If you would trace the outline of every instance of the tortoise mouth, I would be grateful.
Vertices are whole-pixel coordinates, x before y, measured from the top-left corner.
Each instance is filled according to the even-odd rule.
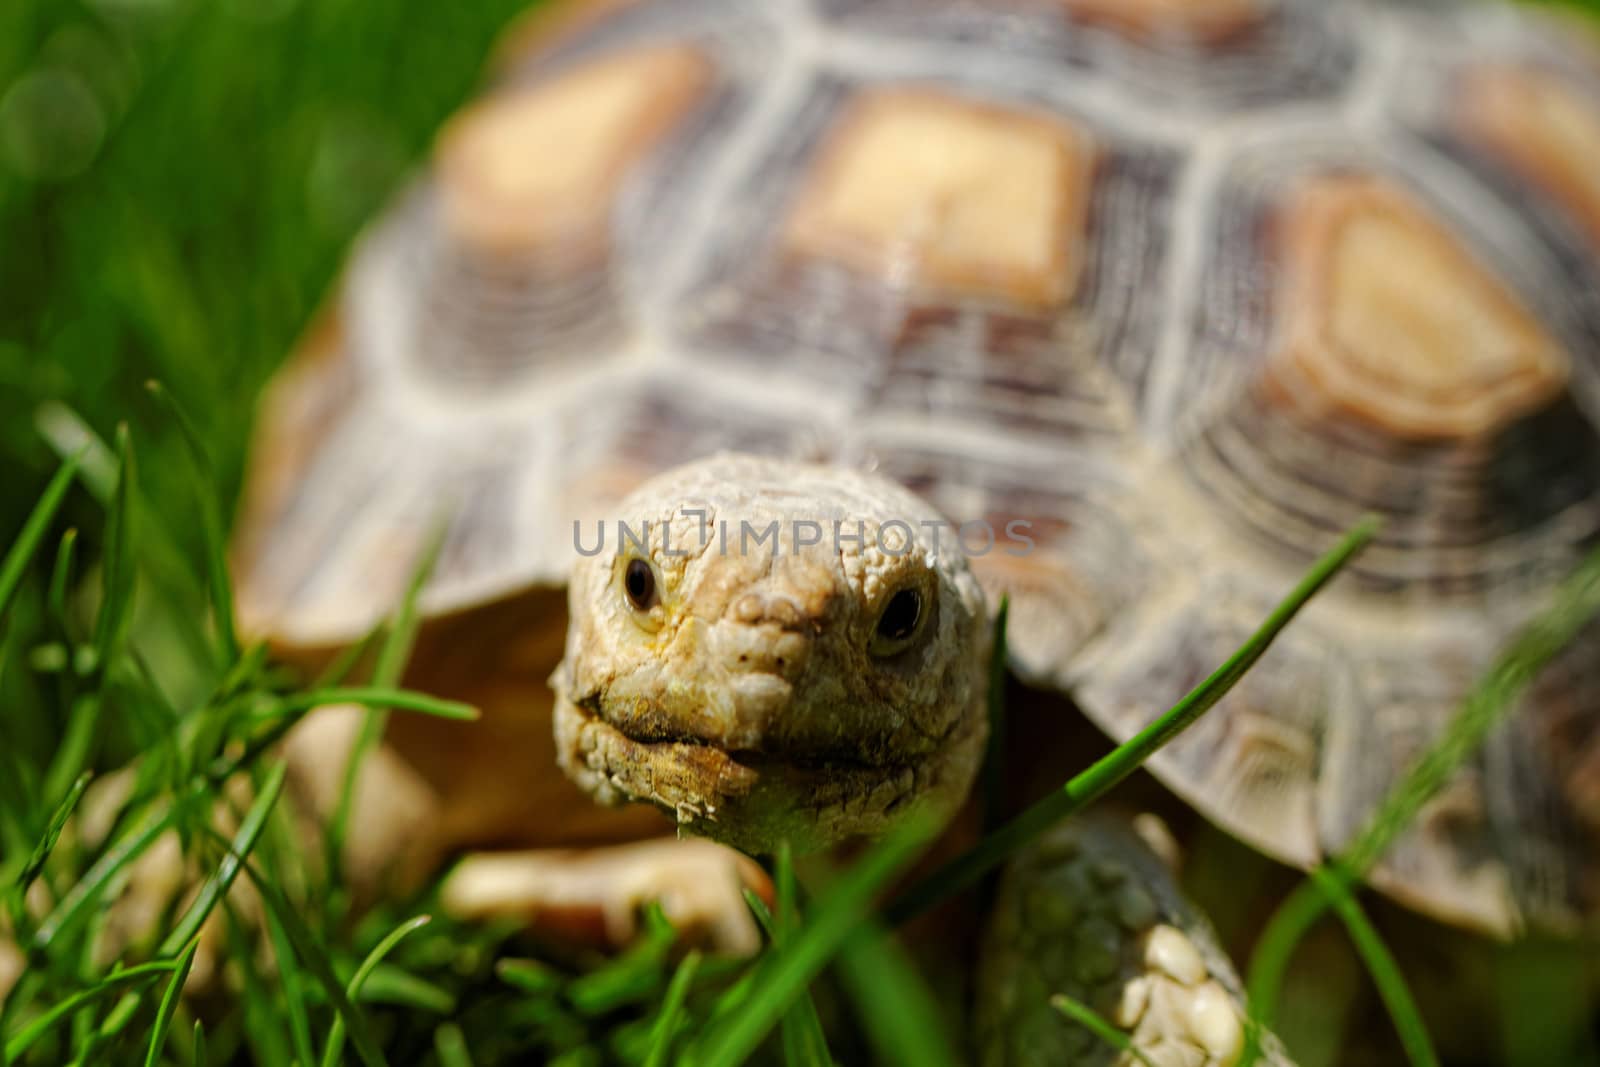
[[[770,736],[745,729],[739,738],[718,735],[724,732],[711,725],[703,715],[670,712],[655,700],[595,695],[577,702],[576,707],[587,719],[610,728],[627,741],[657,751],[669,746],[706,749],[725,755],[737,765],[756,770],[778,766],[826,772],[831,775],[852,771],[881,774],[895,769],[910,760],[875,760],[872,754],[889,751],[893,742],[887,737],[834,736],[824,741],[791,742],[786,746],[774,745]],[[770,716],[771,710],[757,712]],[[943,743],[942,737],[933,747]]]
[[[767,752],[730,751],[702,738],[623,730],[597,710],[561,697],[557,702],[555,728],[559,760],[564,770],[601,803],[647,801],[667,810],[685,828],[750,852],[769,852],[784,838],[801,848],[823,847],[850,836],[882,832],[909,810],[930,784],[925,765],[901,764],[881,766],[846,760],[780,757]]]

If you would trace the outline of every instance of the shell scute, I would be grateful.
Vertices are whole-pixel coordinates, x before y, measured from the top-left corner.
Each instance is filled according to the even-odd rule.
[[[1442,596],[1475,596],[1491,586],[1528,588],[1569,567],[1600,530],[1600,441],[1573,354],[1594,351],[1552,257],[1527,231],[1490,229],[1506,220],[1489,202],[1450,199],[1405,172],[1403,158],[1388,158],[1351,140],[1311,140],[1296,158],[1259,148],[1235,160],[1213,219],[1188,353],[1170,395],[1186,398],[1176,433],[1179,463],[1189,481],[1249,538],[1301,566],[1314,557],[1310,548],[1372,511],[1386,518],[1377,545],[1352,568],[1371,589],[1395,591],[1424,587]]]
[[[679,319],[682,336],[708,361],[765,375],[801,376],[839,395],[856,389],[858,407],[986,424],[998,432],[1026,430],[1057,440],[1083,434],[1124,435],[1130,429],[1122,379],[1136,384],[1145,370],[1157,319],[1141,306],[1141,295],[1160,285],[1176,151],[1095,128],[1051,95],[980,82],[938,87],[936,68],[917,77],[853,80],[824,78],[805,92],[784,124],[786,135],[752,164],[713,234]],[[927,150],[907,153],[896,146],[912,135]],[[1001,229],[1009,236],[1004,243],[986,238]]]
[[[1357,49],[1349,18],[1334,5],[1309,4],[1286,0],[946,0],[818,0],[826,16],[847,27],[935,45],[976,45],[1021,62],[1068,66],[1083,74],[1111,74],[1133,91],[1139,104],[1209,113],[1334,97],[1347,86],[1356,69]]]

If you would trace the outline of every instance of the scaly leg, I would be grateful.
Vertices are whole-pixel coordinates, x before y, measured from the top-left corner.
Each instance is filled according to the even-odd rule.
[[[1115,1050],[1050,1005],[1051,996],[1062,993],[1091,1008],[1129,1037],[1135,1047],[1159,1067],[1231,1067],[1241,1061],[1245,1038],[1242,986],[1207,922],[1183,896],[1172,871],[1145,834],[1118,820],[1090,817],[1061,824],[1011,863],[1004,875],[985,939],[980,968],[977,1017],[980,1062],[986,1067],[1068,1063],[1137,1067],[1136,1060]],[[1265,1035],[1261,1064],[1289,1067],[1289,1061],[1272,1035]]]

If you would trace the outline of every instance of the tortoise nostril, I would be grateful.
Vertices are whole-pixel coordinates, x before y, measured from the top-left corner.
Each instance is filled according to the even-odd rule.
[[[721,660],[731,672],[741,674],[774,674],[793,681],[805,667],[811,651],[812,640],[809,634],[780,629],[767,622],[757,625],[737,624],[725,626],[718,631],[716,641]]]

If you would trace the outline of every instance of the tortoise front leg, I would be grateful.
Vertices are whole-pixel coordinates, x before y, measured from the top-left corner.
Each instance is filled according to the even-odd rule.
[[[1052,1006],[1051,999],[1060,993],[1090,1008],[1132,1040],[1133,1047],[1158,1067],[1230,1067],[1241,1062],[1245,1043],[1243,987],[1208,923],[1183,896],[1172,870],[1137,830],[1119,819],[1090,817],[1063,823],[1012,862],[1004,873],[982,949],[977,1006],[978,1049],[983,1067],[1064,1063],[1132,1067],[1137,1063]],[[1290,1067],[1276,1039],[1266,1034],[1260,1064]]]

